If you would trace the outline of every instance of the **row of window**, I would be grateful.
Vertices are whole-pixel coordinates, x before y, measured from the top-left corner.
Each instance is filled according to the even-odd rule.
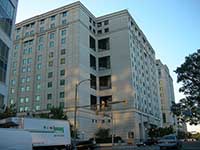
[[[109,25],[109,20],[104,20],[106,21],[99,22],[97,23],[97,27],[102,27],[104,24],[104,26]],[[90,17],[89,16],[89,21],[95,28],[96,24],[95,21]]]
[[[26,30],[31,29],[35,27],[35,22],[31,22],[33,23],[30,23],[26,25],[24,25],[24,27]],[[56,19],[56,15],[52,15],[54,16],[50,16],[49,19],[51,21],[55,21]],[[67,11],[65,11],[60,14],[64,19],[67,15]],[[41,19],[39,23],[40,25],[45,24],[45,20],[48,20],[46,19]],[[21,30],[21,28],[17,28],[16,31],[16,33],[19,33]]]

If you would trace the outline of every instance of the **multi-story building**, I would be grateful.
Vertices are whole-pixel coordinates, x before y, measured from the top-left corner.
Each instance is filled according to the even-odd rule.
[[[6,103],[7,103],[8,91],[9,77],[8,79],[9,74],[9,72],[8,74],[10,64],[9,55],[11,54],[12,40],[12,33],[14,30],[15,20],[16,16],[16,12],[18,0],[0,0],[0,111],[4,111],[2,110]]]
[[[174,102],[175,104],[174,90],[173,85],[173,81],[171,76],[170,75],[169,70],[167,66],[162,64],[163,63],[159,60],[156,60],[157,63],[156,63],[158,71],[159,78],[160,92],[161,103],[162,119],[162,126],[165,127],[173,126],[176,127],[176,119],[172,112],[171,111],[171,107]]]
[[[12,64],[10,75],[9,104],[16,103],[19,112],[30,111],[35,113],[49,109],[53,106],[64,108],[70,120],[73,121],[74,112],[75,90],[75,84],[88,79],[92,79],[78,84],[78,106],[89,105],[91,107],[78,107],[77,118],[77,126],[79,131],[86,138],[93,137],[97,128],[102,127],[110,128],[112,121],[114,134],[130,140],[143,139],[147,137],[147,129],[152,126],[160,126],[160,105],[159,88],[157,70],[156,66],[155,53],[145,36],[127,10],[120,11],[96,18],[92,13],[79,2],[76,2],[71,4],[23,21],[16,25]],[[101,112],[98,116],[95,109],[103,110],[102,105],[103,101],[105,103],[108,116],[112,110],[112,118],[103,116]],[[127,105],[119,103],[107,106],[109,102],[114,102],[127,99]]]

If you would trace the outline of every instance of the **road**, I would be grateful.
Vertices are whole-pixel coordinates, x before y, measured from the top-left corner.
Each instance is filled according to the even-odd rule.
[[[140,146],[142,147],[132,146],[126,145],[122,145],[120,146],[114,146],[113,148],[110,146],[103,146],[96,149],[94,150],[159,150],[159,147],[157,145],[153,146]],[[196,142],[184,142],[182,146],[182,149],[180,150],[200,150],[200,141]]]

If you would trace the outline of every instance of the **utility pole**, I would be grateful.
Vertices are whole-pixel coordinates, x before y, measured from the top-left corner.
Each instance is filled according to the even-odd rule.
[[[74,140],[75,148],[74,146],[75,150],[78,148],[76,148],[76,144],[77,130],[76,125],[77,121],[76,123],[77,113],[77,107],[78,109],[77,104],[77,100],[78,90],[78,86],[82,83],[86,81],[90,81],[92,79],[86,79],[82,80],[77,83],[76,82],[75,89],[75,94],[74,109],[74,133],[75,139]]]

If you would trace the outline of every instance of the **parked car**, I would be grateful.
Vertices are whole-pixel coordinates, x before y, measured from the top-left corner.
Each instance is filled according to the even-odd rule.
[[[167,135],[163,137],[158,141],[158,145],[160,148],[161,149],[166,149],[170,148],[171,149],[172,148],[181,149],[182,145],[181,141],[178,140],[176,136],[177,135],[171,134],[169,135]]]
[[[157,144],[157,140],[155,139],[147,139],[144,143],[144,144],[149,146]]]
[[[83,141],[77,141],[76,144],[76,149],[79,150],[91,150],[95,149],[96,145],[96,143],[92,140],[87,140]]]
[[[142,141],[140,141],[137,143],[136,144],[138,147],[143,146],[145,146],[145,143]]]

